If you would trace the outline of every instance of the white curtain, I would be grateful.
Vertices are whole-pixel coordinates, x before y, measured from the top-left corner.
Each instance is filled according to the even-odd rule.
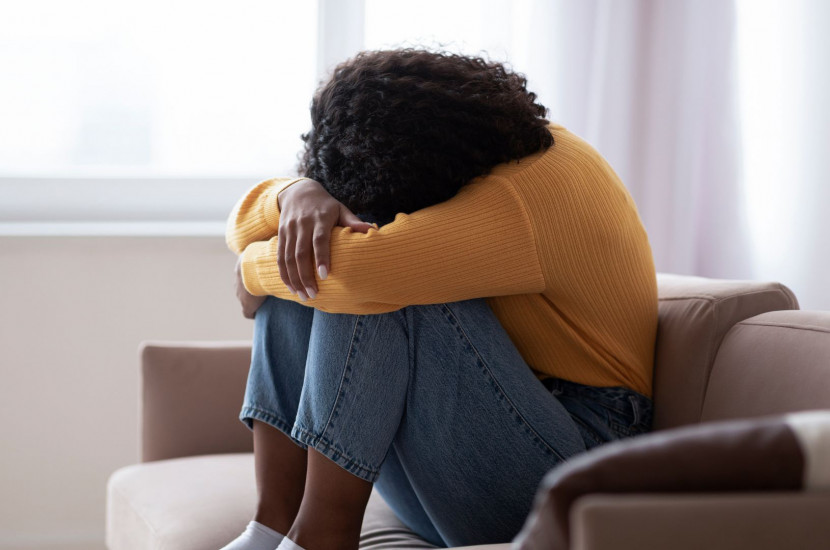
[[[830,69],[830,2],[823,0],[509,0],[422,0],[423,13],[415,14],[407,1],[351,0],[365,6],[365,40],[354,40],[353,49],[410,44],[443,45],[472,54],[485,50],[529,76],[529,86],[551,110],[551,116],[594,145],[617,170],[637,202],[660,271],[714,277],[777,280],[793,288],[805,308],[830,309],[830,286],[824,282],[830,269],[830,212]],[[444,18],[431,17],[443,7]]]
[[[830,3],[825,0],[739,0],[740,96],[744,175],[754,263],[754,276],[781,281],[795,290],[803,308],[830,310],[830,158]]]
[[[738,128],[734,97],[734,39],[735,15],[732,3],[720,0],[662,1],[535,1],[531,21],[531,35],[540,39],[534,54],[528,56],[526,70],[548,101],[552,116],[593,144],[617,170],[635,198],[651,240],[657,268],[661,271],[721,277],[748,277],[751,272],[745,218],[741,207],[738,151]]]

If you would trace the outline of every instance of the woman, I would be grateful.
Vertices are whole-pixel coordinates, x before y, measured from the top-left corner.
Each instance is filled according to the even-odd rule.
[[[557,464],[598,444],[648,430],[651,413],[651,372],[657,308],[655,274],[648,240],[631,198],[611,168],[592,148],[560,126],[550,125],[523,77],[483,59],[415,50],[366,52],[339,66],[311,103],[312,129],[306,136],[301,178],[263,181],[240,200],[229,221],[228,244],[240,257],[238,294],[248,315],[256,314],[253,358],[241,419],[253,430],[259,502],[254,522],[227,549],[282,548],[357,548],[363,513],[373,485],[404,523],[433,544],[454,546],[508,541],[519,531],[542,475]]]

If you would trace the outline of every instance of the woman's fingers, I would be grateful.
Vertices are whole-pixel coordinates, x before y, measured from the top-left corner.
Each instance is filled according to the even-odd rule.
[[[297,246],[297,224],[289,222],[286,227],[285,234],[285,248],[280,250],[283,260],[280,264],[285,266],[285,276],[282,275],[282,268],[280,276],[288,279],[287,285],[295,291],[303,302],[306,300],[307,296],[298,271],[296,254]]]
[[[295,289],[291,283],[285,261],[285,256],[284,252],[286,247],[287,236],[288,230],[283,226],[278,232],[278,238],[277,257],[279,272],[282,281],[291,293],[296,293]]]
[[[299,288],[305,290],[306,294],[312,299],[316,297],[317,291],[314,262],[314,251],[312,239],[316,226],[320,224],[319,220],[309,219],[305,219],[298,224],[297,233],[295,255],[297,278],[302,286]]]
[[[287,221],[278,231],[278,264],[281,279],[291,292],[297,293],[301,300],[316,297],[318,290],[315,274],[319,274],[321,279],[326,279],[329,267],[329,258],[330,234],[333,226],[331,222],[316,216]]]
[[[309,179],[304,179],[280,192],[279,203],[281,220],[278,232],[278,263],[281,279],[290,291],[297,293],[301,300],[316,297],[318,291],[317,276],[322,280],[326,279],[331,269],[330,257],[331,231],[337,225],[351,228],[357,232],[366,233],[373,225],[362,221],[347,208],[331,196],[320,183]]]
[[[331,232],[332,228],[327,223],[321,222],[314,225],[314,232],[312,238],[312,243],[314,251],[315,262],[317,273],[322,281],[327,278],[330,264],[330,246]]]
[[[373,225],[367,222],[360,220],[360,218],[353,213],[344,205],[340,204],[339,218],[337,225],[345,227],[351,227],[353,231],[364,233],[368,232],[369,228],[373,227]]]

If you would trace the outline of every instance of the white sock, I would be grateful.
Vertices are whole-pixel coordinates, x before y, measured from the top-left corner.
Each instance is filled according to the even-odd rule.
[[[284,538],[282,534],[256,521],[251,521],[241,535],[220,550],[275,550]]]
[[[303,548],[293,541],[286,536],[282,540],[282,541],[276,550],[304,550]]]

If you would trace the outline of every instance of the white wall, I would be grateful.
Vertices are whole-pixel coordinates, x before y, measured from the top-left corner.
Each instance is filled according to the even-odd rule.
[[[0,549],[103,550],[104,544],[105,483],[111,471],[138,461],[138,428],[139,371],[137,350],[140,340],[250,339],[252,323],[242,318],[231,287],[234,258],[219,237],[0,237],[0,480]]]

